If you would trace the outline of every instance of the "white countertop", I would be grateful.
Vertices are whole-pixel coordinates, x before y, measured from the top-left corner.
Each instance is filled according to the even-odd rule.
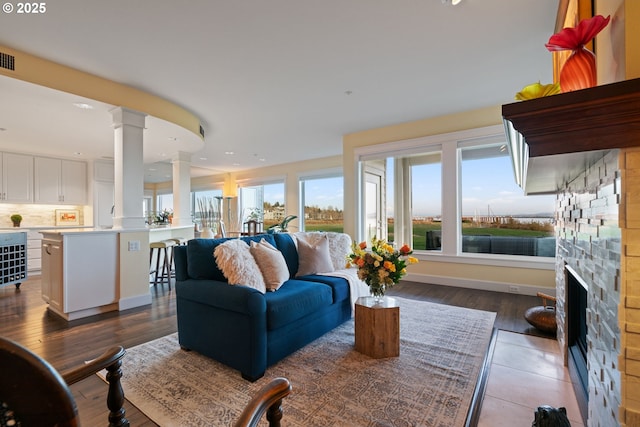
[[[94,228],[89,226],[85,227],[81,226],[52,226],[54,225],[48,226],[28,226],[23,224],[21,227],[0,227],[0,231],[10,230],[15,231],[37,231],[41,230],[64,229],[68,229],[89,228]]]
[[[162,231],[169,232],[173,230],[193,229],[193,225],[188,225],[178,226],[168,225],[166,226],[151,226],[142,228],[128,229],[99,228],[89,227],[50,227],[48,228],[44,227],[41,229],[29,228],[29,230],[34,230],[44,234],[57,234],[61,235],[70,234],[88,234],[128,232],[133,232],[148,231],[152,233]],[[27,231],[26,227],[23,231]]]
[[[155,231],[172,230],[181,229],[194,228],[194,224],[189,224],[191,225],[181,225],[183,226],[175,225],[154,225],[148,226],[149,231],[151,232]]]
[[[96,228],[87,227],[83,228],[63,228],[43,229],[38,231],[43,234],[56,234],[60,235],[73,234],[96,234],[113,233],[117,233],[119,230],[100,228]]]

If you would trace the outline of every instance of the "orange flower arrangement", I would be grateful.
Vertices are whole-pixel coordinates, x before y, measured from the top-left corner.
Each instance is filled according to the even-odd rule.
[[[399,250],[395,249],[383,239],[378,239],[373,237],[371,251],[367,251],[367,242],[362,242],[356,245],[355,241],[352,245],[352,253],[348,255],[347,267],[354,266],[358,268],[358,277],[362,280],[369,286],[371,294],[376,297],[382,297],[387,290],[397,283],[406,273],[406,267],[407,263],[414,264],[418,262],[416,258],[410,256],[413,252],[407,244],[403,245]]]

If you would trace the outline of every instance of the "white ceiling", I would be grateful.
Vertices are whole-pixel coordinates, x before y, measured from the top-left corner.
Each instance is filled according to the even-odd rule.
[[[108,1],[60,0],[46,3],[46,13],[37,15],[0,14],[0,44],[144,90],[182,106],[199,117],[206,133],[204,148],[190,146],[184,151],[194,151],[192,176],[247,169],[342,154],[342,135],[363,130],[511,102],[521,87],[537,81],[552,82],[551,55],[544,46],[553,31],[559,0],[464,0],[457,7],[441,0],[112,0]],[[108,105],[0,76],[0,129],[0,150],[92,159],[113,156],[113,133]],[[175,129],[152,117],[145,139],[145,163],[167,162],[175,151]],[[149,181],[167,180],[172,168],[166,163],[162,171],[148,177]],[[92,103],[95,110],[80,110],[70,104],[80,101]]]

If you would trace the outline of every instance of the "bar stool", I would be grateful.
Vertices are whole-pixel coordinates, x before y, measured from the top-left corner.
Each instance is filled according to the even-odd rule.
[[[150,272],[150,274],[154,274],[153,285],[165,282],[169,284],[169,289],[171,289],[171,284],[170,282],[171,278],[173,253],[169,254],[169,249],[177,244],[174,240],[169,239],[150,243],[150,269],[152,265],[154,254],[156,257],[156,266],[155,270]],[[162,267],[160,264],[161,255],[163,258]],[[161,267],[163,271],[159,271]]]
[[[176,237],[168,239],[174,241],[176,245],[186,245],[189,239],[188,238],[180,237]]]

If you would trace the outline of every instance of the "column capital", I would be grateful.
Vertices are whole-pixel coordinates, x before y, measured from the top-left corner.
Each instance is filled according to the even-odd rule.
[[[145,119],[148,114],[120,106],[109,110],[112,115],[112,123],[114,128],[118,128],[124,125],[129,125],[145,129]]]
[[[192,153],[182,151],[178,151],[171,156],[171,159],[172,163],[175,162],[191,162],[192,154]]]

